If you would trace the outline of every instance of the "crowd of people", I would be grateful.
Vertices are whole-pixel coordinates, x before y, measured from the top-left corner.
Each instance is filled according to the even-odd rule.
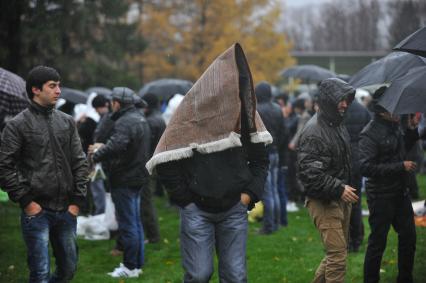
[[[159,98],[150,92],[141,97],[128,87],[115,87],[110,98],[100,95],[90,97],[84,111],[72,117],[54,108],[60,96],[60,75],[52,67],[38,66],[29,72],[26,83],[31,106],[6,123],[2,134],[0,156],[0,185],[22,209],[21,225],[28,252],[29,282],[69,282],[73,277],[77,265],[76,218],[81,209],[92,214],[105,213],[105,193],[110,192],[115,208],[119,231],[112,254],[124,257],[122,263],[107,274],[112,277],[140,277],[144,263],[144,244],[160,242],[159,226],[152,197],[166,191],[172,205],[180,208],[180,240],[184,282],[208,282],[212,276],[215,250],[219,260],[219,277],[221,282],[247,282],[246,261],[247,213],[261,200],[264,207],[260,235],[269,235],[289,225],[287,213],[306,206],[323,243],[325,255],[316,272],[313,282],[344,282],[347,253],[358,251],[364,238],[361,205],[362,188],[366,192],[371,232],[368,239],[364,268],[364,282],[379,282],[381,261],[390,225],[398,234],[398,282],[413,283],[412,277],[416,240],[411,198],[419,195],[415,179],[421,142],[426,136],[424,115],[395,116],[377,103],[386,87],[375,90],[367,107],[355,98],[356,90],[346,82],[336,78],[321,80],[315,93],[292,96],[286,94],[272,95],[272,85],[264,81],[255,86],[242,48],[236,43],[216,59],[185,96],[179,94],[171,98],[169,110],[161,114]],[[56,271],[50,275],[49,256],[49,242],[56,260]]]

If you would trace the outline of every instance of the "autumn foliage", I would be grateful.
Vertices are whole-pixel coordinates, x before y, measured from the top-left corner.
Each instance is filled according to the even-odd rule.
[[[294,60],[289,56],[290,45],[284,34],[276,31],[276,24],[281,14],[281,10],[277,1],[263,0],[196,0],[192,1],[178,0],[168,1],[144,1],[141,11],[139,31],[147,43],[147,48],[133,59],[143,66],[143,78],[145,82],[162,77],[173,77],[187,79],[195,81],[215,58],[235,42],[239,42],[242,46],[248,59],[255,81],[266,80],[273,82],[277,80],[277,72],[287,66],[294,64]]]

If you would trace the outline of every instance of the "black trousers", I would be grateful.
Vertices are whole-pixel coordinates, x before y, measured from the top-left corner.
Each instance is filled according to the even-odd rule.
[[[353,170],[351,186],[357,190],[356,193],[359,198],[358,202],[352,204],[352,208],[350,220],[349,235],[349,245],[350,251],[357,251],[362,243],[364,236],[364,228],[362,220],[362,207],[361,205],[362,201],[361,197],[362,195],[361,191],[362,183],[362,177],[359,170]]]
[[[412,273],[416,244],[416,234],[413,211],[409,194],[400,196],[384,198],[368,196],[367,200],[370,213],[369,220],[369,224],[371,228],[371,233],[368,240],[368,245],[365,257],[364,266],[364,282],[367,283],[379,282],[380,276],[380,267],[383,254],[386,247],[387,237],[391,224],[398,235],[398,269],[399,271],[397,281],[399,283],[413,283]]]
[[[145,235],[147,239],[148,239],[150,243],[157,243],[160,239],[160,234],[157,213],[153,202],[152,195],[152,185],[151,187],[152,181],[150,184],[144,187],[141,194],[141,203],[140,210],[142,223],[144,230]]]

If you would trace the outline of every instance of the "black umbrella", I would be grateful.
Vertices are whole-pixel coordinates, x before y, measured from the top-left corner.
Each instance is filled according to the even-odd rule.
[[[325,79],[330,78],[336,77],[335,73],[330,71],[327,69],[315,65],[311,65],[307,64],[309,65],[299,65],[284,69],[280,72],[280,76],[288,78],[292,77],[294,78],[298,78],[310,81],[321,81]]]
[[[88,96],[88,94],[82,91],[75,89],[68,88],[64,87],[61,87],[61,95],[60,97],[64,99],[68,102],[70,102],[74,104],[85,104],[87,100]]]
[[[95,87],[91,87],[86,90],[85,92],[89,94],[89,95],[94,92],[99,95],[102,95],[109,99],[113,98],[112,97],[112,90],[108,88],[104,87],[96,86]]]
[[[379,84],[388,83],[406,74],[411,68],[417,67],[426,66],[426,59],[409,53],[401,52],[392,52],[386,56],[366,66],[351,77],[349,84],[356,88]]]
[[[408,52],[414,54],[424,57],[426,57],[426,27],[422,27],[415,32],[410,35],[403,40],[394,47],[393,50]]]
[[[426,66],[411,69],[407,74],[393,81],[380,99],[379,101],[379,105],[383,106],[385,109],[394,114],[407,114],[419,112],[426,112]]]
[[[25,82],[22,78],[15,74],[0,67],[0,111],[5,114],[13,116],[17,114],[26,108],[27,108],[29,100],[28,99],[25,87]]]
[[[177,79],[169,79],[161,79],[149,82],[139,91],[139,94],[142,98],[146,93],[151,93],[155,95],[161,100],[167,100],[174,95],[178,93],[184,95],[190,90],[193,85],[193,83],[189,81],[185,80]]]

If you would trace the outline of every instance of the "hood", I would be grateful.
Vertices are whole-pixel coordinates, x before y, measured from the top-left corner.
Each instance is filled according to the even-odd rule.
[[[255,94],[258,102],[260,103],[264,102],[268,102],[270,101],[272,97],[272,93],[271,86],[269,83],[263,81],[263,82],[258,83],[255,88]]]
[[[194,151],[204,154],[222,151],[231,148],[241,146],[242,122],[242,116],[247,117],[243,124],[249,129],[245,134],[250,135],[250,142],[268,144],[272,142],[272,137],[266,129],[256,110],[256,104],[251,73],[244,53],[240,45],[236,43],[218,57],[207,69],[188,92],[178,106],[159,141],[153,156],[146,164],[147,169],[151,173],[155,166],[159,164],[191,157]]]
[[[347,83],[340,79],[336,78],[330,78],[322,81],[319,86],[319,91],[318,98],[317,102],[319,107],[319,117],[324,120],[329,124],[334,125],[339,125],[343,121],[344,117],[339,112],[337,108],[339,102],[346,98],[347,98],[350,103],[354,98],[356,90],[351,86]]]

